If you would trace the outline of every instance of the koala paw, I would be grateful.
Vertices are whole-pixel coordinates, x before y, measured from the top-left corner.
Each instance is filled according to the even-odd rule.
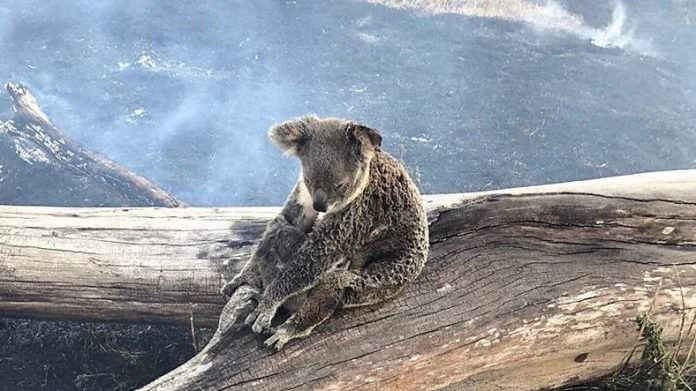
[[[256,333],[261,333],[270,329],[271,329],[271,323],[276,311],[276,310],[269,308],[265,306],[260,305],[253,311],[248,315],[245,321],[245,325],[251,326],[252,331]]]
[[[239,274],[227,283],[221,288],[220,293],[228,298],[232,296],[238,288],[246,283],[243,277]]]
[[[224,332],[228,332],[225,330],[231,330],[235,331],[240,329],[245,325],[245,321],[248,316],[256,307],[261,298],[259,292],[256,288],[249,285],[240,285],[231,296],[227,297],[227,301],[219,317],[218,326],[219,331]]]
[[[265,340],[264,344],[269,347],[273,348],[277,351],[281,350],[287,343],[296,337],[294,332],[293,332],[283,325],[284,326],[279,327],[272,336]]]
[[[348,270],[336,270],[331,272],[331,278],[335,280],[337,288],[342,289],[355,287],[358,282],[362,280],[362,276],[352,271]]]

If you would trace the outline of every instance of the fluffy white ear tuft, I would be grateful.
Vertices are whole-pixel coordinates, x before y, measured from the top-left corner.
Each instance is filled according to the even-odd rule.
[[[309,124],[317,119],[313,116],[306,116],[298,119],[289,120],[277,125],[275,125],[269,130],[268,134],[273,143],[274,143],[284,150],[287,155],[296,155],[298,147],[306,141],[309,136]]]

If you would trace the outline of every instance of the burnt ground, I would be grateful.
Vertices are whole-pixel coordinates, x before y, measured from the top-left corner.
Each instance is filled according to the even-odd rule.
[[[297,175],[297,167],[283,158],[266,142],[264,132],[273,122],[309,112],[357,119],[381,129],[387,150],[402,158],[426,193],[468,191],[573,180],[645,171],[696,167],[696,112],[695,7],[679,0],[655,3],[645,0],[627,1],[627,20],[639,38],[649,41],[653,51],[598,47],[575,33],[541,30],[523,23],[448,14],[431,15],[355,1],[264,1],[224,3],[209,0],[186,4],[159,0],[144,4],[135,0],[110,4],[83,0],[67,3],[57,0],[9,0],[0,5],[0,51],[7,54],[0,63],[0,80],[15,80],[30,85],[51,118],[76,141],[155,181],[176,197],[193,205],[264,205],[281,203]],[[144,384],[193,355],[188,329],[160,326],[4,320],[0,320],[0,390],[120,390]],[[563,0],[558,3],[596,27],[608,24],[613,6],[592,6],[586,1]],[[1,203],[33,196],[26,188],[8,192]],[[32,200],[32,204],[67,205],[56,197]],[[9,117],[9,103],[3,95],[0,109]],[[68,204],[84,205],[78,198]]]
[[[130,390],[151,380],[184,362],[194,354],[190,331],[181,327],[148,325],[133,325],[0,319],[0,373],[0,390]],[[196,338],[199,343],[203,343],[209,339],[212,333],[207,330],[198,330]]]

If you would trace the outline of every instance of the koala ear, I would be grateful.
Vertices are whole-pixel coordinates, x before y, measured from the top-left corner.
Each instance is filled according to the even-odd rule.
[[[372,146],[372,148],[377,149],[381,146],[382,138],[380,134],[376,130],[363,125],[351,123],[347,127],[347,131],[350,139],[361,144],[363,147],[368,146]]]
[[[298,148],[307,140],[309,132],[308,126],[313,117],[304,117],[299,119],[289,120],[277,125],[274,125],[268,132],[269,138],[289,155],[296,155]]]

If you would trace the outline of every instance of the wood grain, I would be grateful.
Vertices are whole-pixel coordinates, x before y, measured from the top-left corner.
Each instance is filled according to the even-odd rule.
[[[432,250],[424,273],[396,299],[380,307],[341,312],[309,338],[292,343],[277,354],[262,345],[263,338],[244,332],[214,349],[208,348],[181,367],[143,388],[147,390],[181,390],[416,389],[529,390],[560,385],[608,373],[635,344],[637,332],[633,318],[651,308],[652,316],[663,325],[667,339],[675,339],[683,315],[692,316],[696,306],[696,170],[656,173],[482,193],[427,196]],[[237,271],[275,208],[80,209],[74,208],[0,207],[0,312],[5,316],[186,323],[192,310],[198,325],[214,325],[223,303],[217,292],[222,281]]]

